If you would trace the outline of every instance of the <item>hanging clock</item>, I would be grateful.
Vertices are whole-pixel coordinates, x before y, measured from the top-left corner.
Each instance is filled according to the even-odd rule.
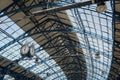
[[[23,57],[24,57],[28,54],[29,50],[29,48],[28,44],[24,44],[21,49],[20,52]]]
[[[33,43],[30,47],[29,56],[32,57],[35,55],[34,51],[35,47],[34,49],[34,45]]]

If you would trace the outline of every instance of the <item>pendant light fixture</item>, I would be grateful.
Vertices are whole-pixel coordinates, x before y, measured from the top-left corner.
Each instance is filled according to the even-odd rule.
[[[95,54],[95,58],[100,58],[100,54]]]
[[[94,4],[97,4],[96,11],[99,12],[103,12],[107,10],[107,5],[106,7],[105,1],[108,1],[106,0],[92,0],[93,5]]]
[[[107,10],[107,5],[106,7],[105,2],[101,2],[97,4],[97,6],[96,11],[99,12],[103,12]]]

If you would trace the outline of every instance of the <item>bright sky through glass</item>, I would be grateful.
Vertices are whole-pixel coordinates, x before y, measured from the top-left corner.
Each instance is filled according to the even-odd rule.
[[[67,13],[74,28],[73,30],[79,30],[80,33],[76,33],[78,37],[85,55],[87,68],[87,80],[95,79],[96,80],[106,80],[109,72],[111,63],[112,55],[112,23],[111,25],[112,21],[111,14],[104,13],[100,14],[95,11],[96,5],[91,5],[93,6],[78,8],[80,9],[75,9],[67,10]],[[23,66],[25,68],[29,71],[31,71],[33,72],[44,79],[49,80],[54,79],[58,80],[59,78],[63,80],[67,80],[66,79],[65,75],[61,69],[56,63],[53,59],[51,59],[47,52],[44,50],[41,51],[36,53],[36,55],[38,55],[41,60],[40,59],[38,64],[34,64],[34,60],[23,60],[19,62],[19,65]],[[9,23],[0,24],[0,47],[1,47],[13,40],[19,36],[25,33],[24,31],[13,22],[9,22]],[[27,38],[21,40],[20,39],[18,44],[18,42],[15,43],[6,48],[0,52],[0,55],[12,61],[17,59],[21,58],[20,51],[21,46],[19,43],[25,43],[26,41],[29,43],[33,43],[35,44],[35,48],[39,48],[40,47],[31,37],[27,37]],[[1,23],[3,20],[4,22],[11,21],[7,16],[0,18]],[[65,4],[66,4],[71,1],[68,0],[60,0]],[[95,57],[95,54],[100,54],[100,58],[96,59]],[[111,10],[109,2],[107,3],[108,9],[109,12]],[[50,73],[50,76],[46,77],[46,74],[43,73]],[[75,0],[75,2],[78,2],[79,0]],[[47,60],[49,56],[50,60]],[[6,32],[5,34],[2,31]],[[9,37],[8,35],[6,33],[10,35]],[[62,77],[57,77],[60,76]],[[81,0],[82,1],[84,0]],[[75,13],[76,12],[78,13]]]
[[[13,78],[13,77],[9,75],[5,75],[3,80],[15,80],[15,78]]]
[[[87,48],[83,48],[83,51],[86,59],[87,71],[87,80],[107,80],[107,79],[109,72],[111,64],[112,56],[112,41],[113,43],[112,36],[112,19],[109,14],[103,12],[102,14],[98,13],[95,11],[96,5],[92,5],[90,6],[88,8],[88,6],[76,9],[67,10],[67,13],[74,28],[76,28],[77,31],[78,29],[80,33],[77,33],[77,35],[81,44],[79,45],[82,45]],[[111,11],[110,2],[107,2],[108,11]],[[95,58],[95,54],[100,54],[100,58]],[[75,2],[78,2],[78,0],[75,0]],[[84,34],[79,34],[82,33]]]
[[[38,60],[40,61],[36,64],[35,65],[35,60],[21,60],[19,63],[19,65],[23,66],[25,68],[29,71],[31,71],[36,74],[42,78],[44,78],[46,80],[51,79],[49,80],[56,79],[62,79],[66,80],[66,78],[62,70],[61,69],[53,59],[52,60],[48,53],[44,50],[42,50],[38,52],[35,54],[39,56],[38,57],[42,60]],[[21,35],[25,33],[20,27],[19,27],[6,16],[1,18],[0,17],[0,22],[1,22],[5,24],[0,24],[0,47],[4,46],[6,44],[15,39]],[[35,49],[40,47],[41,46],[37,44],[31,37],[26,37],[28,38],[25,38],[21,40],[18,41],[20,42],[17,42],[11,45],[0,52],[0,55],[7,58],[8,59],[12,61],[16,60],[17,59],[21,58],[20,51],[21,45],[18,43],[24,44],[26,42],[30,43],[34,43],[35,45]],[[10,21],[12,22],[5,23],[3,22],[8,22],[6,21]],[[49,76],[45,76],[47,75],[48,72],[49,74]],[[6,33],[3,33],[4,32]],[[61,77],[58,77],[59,76]]]

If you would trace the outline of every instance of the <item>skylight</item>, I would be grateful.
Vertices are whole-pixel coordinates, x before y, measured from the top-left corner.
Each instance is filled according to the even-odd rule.
[[[108,76],[111,64],[112,56],[112,47],[113,43],[112,34],[112,14],[107,13],[109,10],[109,12],[111,11],[110,2],[107,2],[108,11],[106,12],[100,13],[96,12],[96,5],[87,6],[79,8],[68,10],[66,11],[68,15],[73,26],[73,30],[76,30],[76,33],[78,37],[81,44],[80,45],[83,50],[85,56],[87,69],[87,80],[106,80]],[[69,3],[69,2],[61,0],[65,3]],[[74,0],[73,2],[78,2],[78,0]],[[100,55],[98,56],[100,57],[96,57],[96,54]],[[77,32],[78,31],[80,32]]]
[[[47,80],[50,79],[50,80],[55,79],[63,79],[65,80],[66,78],[65,74],[63,72],[56,62],[52,59],[51,58],[48,53],[44,50],[40,50],[42,51],[37,51],[36,54],[40,59],[37,64],[36,62],[35,64],[35,60],[21,60],[19,63],[19,65],[23,66],[25,68],[29,71],[33,72],[34,73],[38,76]],[[0,47],[1,47],[7,44],[16,39],[21,35],[25,33],[25,31],[24,31],[13,22],[12,21],[11,19],[6,16],[1,18],[0,19],[0,23],[1,21],[0,28],[0,45],[1,43]],[[19,41],[14,43],[1,51],[0,50],[0,55],[7,58],[8,59],[12,61],[17,60],[15,59],[20,59],[21,57],[20,52],[21,44],[24,44],[26,42],[30,43],[34,43],[35,45],[35,49],[40,48],[41,48],[40,45],[39,45],[30,37],[26,37],[28,38],[22,38],[24,39],[20,40]],[[4,22],[8,22],[9,23],[4,23]],[[58,71],[60,72],[57,72]],[[50,75],[47,75],[48,74]]]

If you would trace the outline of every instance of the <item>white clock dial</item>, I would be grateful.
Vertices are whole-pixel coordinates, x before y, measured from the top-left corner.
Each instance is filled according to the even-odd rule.
[[[30,47],[30,55],[33,56],[34,56],[34,47],[33,43]]]
[[[26,44],[22,46],[21,50],[21,54],[23,54],[23,55],[28,53],[29,51],[29,46]]]

